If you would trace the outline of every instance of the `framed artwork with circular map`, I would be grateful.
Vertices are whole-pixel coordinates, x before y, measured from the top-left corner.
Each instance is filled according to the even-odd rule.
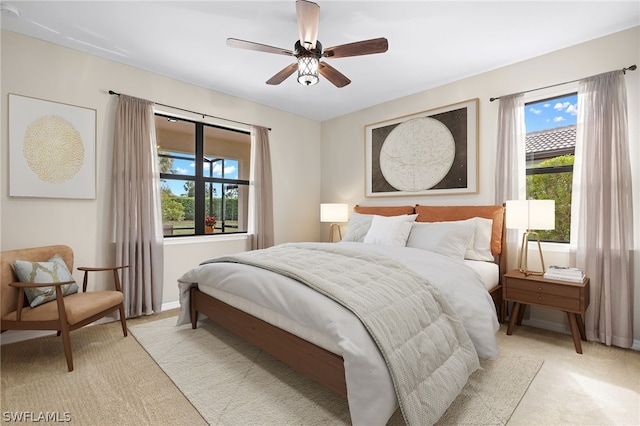
[[[91,199],[96,199],[96,110],[60,103],[12,94],[9,94],[9,132],[10,196],[29,197]]]
[[[366,184],[365,197],[404,195],[429,195],[478,193],[478,98],[463,102],[365,126],[365,158]]]

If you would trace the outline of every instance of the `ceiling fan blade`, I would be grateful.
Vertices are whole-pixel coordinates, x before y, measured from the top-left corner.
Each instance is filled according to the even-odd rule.
[[[230,47],[239,48],[269,53],[280,54],[284,55],[295,56],[293,52],[289,50],[257,43],[238,39],[232,38],[227,38],[227,45]]]
[[[318,72],[337,87],[341,88],[349,84],[350,84],[351,80],[349,79],[333,67],[324,62],[320,62]]]
[[[320,8],[318,4],[305,0],[297,0],[296,3],[297,18],[298,22],[300,37],[300,44],[307,50],[315,49],[318,33],[320,13]]]
[[[325,49],[322,56],[329,58],[336,58],[356,56],[373,54],[386,52],[388,49],[388,42],[386,38],[378,38],[346,44]]]
[[[298,69],[298,63],[294,62],[277,73],[266,82],[267,84],[272,85],[277,85],[281,83],[286,79]]]

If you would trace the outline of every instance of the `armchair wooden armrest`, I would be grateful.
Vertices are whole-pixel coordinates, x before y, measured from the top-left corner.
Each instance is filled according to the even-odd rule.
[[[59,287],[63,285],[76,283],[74,281],[63,281],[65,282],[42,283],[31,283],[15,282],[9,283],[10,286],[23,289],[25,288],[48,287],[52,286]],[[17,321],[21,320],[22,309],[24,305],[24,300],[25,294],[23,290],[18,293],[18,300],[16,313],[16,317]],[[60,318],[64,318],[66,322],[66,312],[64,306],[64,297],[56,297],[57,301]]]
[[[123,266],[103,267],[78,267],[77,269],[84,272],[83,283],[83,292],[87,292],[88,274],[90,272],[113,271],[114,279],[114,283],[116,290],[122,292],[118,271],[120,269],[128,268],[130,265],[121,265]]]
[[[58,287],[63,285],[75,283],[75,281],[62,281],[64,282],[42,283],[29,283],[17,282],[9,283],[10,286],[20,288],[26,288],[47,287],[54,286]]]

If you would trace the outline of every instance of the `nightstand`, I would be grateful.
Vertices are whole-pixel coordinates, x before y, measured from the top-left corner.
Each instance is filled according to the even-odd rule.
[[[567,314],[575,346],[576,352],[582,354],[581,339],[586,341],[586,337],[583,316],[589,304],[589,277],[581,283],[545,279],[543,276],[526,275],[517,270],[513,270],[504,275],[503,290],[504,301],[513,301],[514,303],[507,330],[507,335],[511,335],[515,324],[521,325],[525,306],[531,305],[563,311]]]

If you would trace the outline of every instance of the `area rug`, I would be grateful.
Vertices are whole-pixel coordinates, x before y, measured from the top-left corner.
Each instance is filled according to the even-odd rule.
[[[176,326],[176,318],[168,318],[131,327],[130,331],[149,354],[210,425],[273,425],[292,424],[315,425],[349,425],[350,421],[347,402],[264,352],[208,320],[201,321],[195,331],[188,325]],[[505,425],[542,365],[542,360],[509,354],[492,361],[481,360],[482,369],[474,373],[460,394],[437,424]],[[399,409],[388,422],[389,426],[404,425]]]

